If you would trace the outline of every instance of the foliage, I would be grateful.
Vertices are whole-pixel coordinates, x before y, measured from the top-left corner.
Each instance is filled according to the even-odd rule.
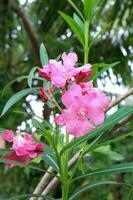
[[[61,182],[72,181],[69,194],[69,199],[80,198],[88,199],[88,194],[87,190],[102,185],[102,190],[97,188],[97,193],[93,190],[89,190],[89,199],[116,199],[115,193],[119,193],[123,200],[127,197],[128,192],[132,193],[132,182],[131,178],[132,168],[132,143],[130,139],[132,135],[132,123],[129,123],[121,128],[110,133],[111,128],[126,117],[133,114],[133,106],[123,107],[120,102],[119,109],[112,115],[107,117],[105,123],[90,133],[73,140],[65,145],[63,135],[59,136],[60,129],[56,124],[56,127],[44,120],[36,116],[35,110],[31,106],[30,102],[25,99],[23,105],[21,99],[29,94],[35,94],[36,101],[39,101],[37,85],[46,87],[46,81],[38,76],[37,70],[40,66],[48,63],[48,54],[55,58],[63,51],[76,51],[79,57],[79,63],[88,63],[92,63],[93,69],[93,73],[90,79],[95,81],[96,85],[100,79],[106,86],[106,78],[109,77],[110,81],[117,85],[124,85],[129,87],[133,84],[131,60],[132,49],[131,45],[132,39],[132,30],[131,26],[132,22],[132,1],[123,0],[122,2],[109,0],[99,1],[62,1],[38,1],[28,2],[22,6],[20,1],[16,1],[14,5],[9,6],[10,1],[1,3],[0,13],[6,13],[1,17],[2,38],[1,43],[0,58],[0,93],[2,93],[0,110],[1,112],[1,128],[13,129],[24,122],[26,131],[31,132],[34,126],[37,131],[37,135],[36,139],[44,141],[47,145],[46,152],[42,159],[38,159],[33,160],[34,166],[19,169],[18,167],[10,170],[5,170],[3,165],[1,165],[1,170],[4,175],[0,175],[0,179],[3,183],[0,188],[1,198],[5,198],[19,194],[26,194],[32,193],[42,174],[38,169],[46,170],[49,165],[53,167],[56,172],[60,172],[62,177]],[[67,164],[68,159],[80,149],[83,149],[75,167],[67,174],[68,169]],[[32,22],[33,29],[31,37],[25,26],[22,15],[16,12],[14,6],[18,8],[27,13],[26,18]],[[61,107],[60,94],[56,90],[54,96]],[[53,196],[58,198],[61,196],[59,188]],[[57,112],[57,108],[49,103],[53,110],[53,116]],[[6,149],[1,149],[0,155],[9,151]],[[9,180],[3,182],[5,174]],[[115,83],[112,78],[111,71],[115,77]],[[106,184],[114,184],[114,186],[110,186],[106,188]],[[42,43],[39,51],[39,44],[43,41],[45,46]],[[28,126],[28,120],[32,120],[32,122]],[[68,23],[64,24],[63,18]],[[40,51],[40,59],[37,58]],[[114,172],[120,174],[115,176]],[[7,162],[1,159],[0,162]],[[24,75],[29,72],[29,76]],[[45,119],[45,114],[41,117]],[[38,37],[35,36],[37,31]],[[115,185],[120,182],[119,186]],[[30,66],[38,66],[32,68]],[[100,174],[100,179],[97,178]]]

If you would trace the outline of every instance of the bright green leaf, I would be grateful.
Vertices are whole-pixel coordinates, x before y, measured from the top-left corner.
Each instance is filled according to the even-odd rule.
[[[97,63],[92,65],[92,67],[97,68],[102,67],[100,68],[104,68],[101,70],[94,76],[93,77],[91,80],[93,80],[93,81],[97,79],[101,74],[109,69],[109,68],[114,67],[120,63],[121,62],[116,62],[108,64],[102,63]]]
[[[83,22],[78,15],[74,13],[73,16],[74,21],[79,25],[82,31],[83,33],[84,31],[84,23]]]
[[[83,47],[84,45],[84,34],[81,29],[79,25],[75,22],[73,18],[66,14],[62,12],[59,12],[60,14],[70,27],[75,34],[82,45]]]
[[[70,4],[75,10],[82,20],[84,21],[84,17],[76,5],[75,3],[74,5],[74,2],[70,0],[67,1],[70,3]]]

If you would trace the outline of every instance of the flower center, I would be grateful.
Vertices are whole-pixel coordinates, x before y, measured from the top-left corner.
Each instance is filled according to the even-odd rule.
[[[77,116],[78,114],[78,118],[82,120],[86,118],[85,117],[86,115],[84,111],[80,110],[79,112],[78,110]]]

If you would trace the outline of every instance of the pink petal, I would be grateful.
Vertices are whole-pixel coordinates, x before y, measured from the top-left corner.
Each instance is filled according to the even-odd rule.
[[[67,90],[63,95],[61,99],[64,105],[68,107],[73,103],[74,103],[75,96],[76,97],[81,97],[81,93],[82,91],[80,86],[76,84],[75,84]]]
[[[75,69],[75,71],[73,75],[77,83],[78,82],[84,82],[85,81],[91,76],[92,72],[91,65],[89,64],[87,64],[83,66]]]
[[[39,152],[44,151],[45,147],[44,143],[40,142],[41,143],[37,143],[36,147],[36,151],[41,151]]]
[[[28,154],[30,158],[34,158],[37,157],[38,153],[34,151],[30,151],[32,152],[28,152],[30,153]]]
[[[63,126],[65,124],[64,121],[63,116],[62,115],[58,115],[54,117],[56,118],[54,119],[56,123],[60,125],[61,126]]]
[[[104,112],[100,109],[90,108],[87,115],[88,119],[89,119],[96,125],[101,125],[104,121],[105,116]]]
[[[44,65],[42,70],[40,67],[39,72],[40,76],[44,78],[49,81],[51,80],[51,66],[49,63],[48,65]]]
[[[63,64],[66,68],[71,70],[75,65],[78,59],[77,55],[74,53],[70,53],[66,54],[65,51],[62,55]]]
[[[61,62],[57,62],[56,60],[50,60],[51,68],[51,80],[52,84],[56,86],[57,88],[64,87],[66,85],[66,81],[67,79],[66,74],[64,70]]]
[[[13,142],[14,136],[14,134],[12,130],[6,130],[2,132],[2,136],[3,140],[10,142]]]
[[[4,155],[3,158],[8,160],[15,161],[19,162],[25,165],[27,165],[31,160],[31,159],[28,155],[22,156],[18,156],[14,153],[13,153],[9,155],[8,154]],[[7,164],[6,165],[7,168],[11,168],[15,166],[15,164],[11,163]]]

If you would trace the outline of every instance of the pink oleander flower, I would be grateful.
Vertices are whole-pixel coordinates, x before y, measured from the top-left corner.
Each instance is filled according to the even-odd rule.
[[[56,60],[49,60],[49,62],[48,64],[43,66],[43,69],[39,69],[39,72],[40,76],[41,76],[47,80],[52,82],[52,84],[58,88],[64,87],[70,82],[75,82],[86,81],[91,74],[92,73],[91,66],[92,65],[88,64],[78,68],[75,68],[76,64],[78,59],[76,54],[74,53],[70,53],[66,54],[65,51],[62,55],[62,61],[57,62]]]
[[[109,104],[110,103],[110,99],[102,92],[98,89],[93,87],[92,81],[87,83],[83,83],[80,85],[75,84],[66,91],[62,96],[62,102],[66,107],[67,108],[62,111],[61,115],[56,116],[55,118],[55,122],[62,126],[65,125],[66,127],[67,132],[75,136],[76,137],[83,135],[92,130],[98,125],[102,124],[104,122],[105,114],[104,115],[105,110]]]
[[[91,76],[92,72],[91,65],[89,64],[87,64],[81,67],[76,68],[73,75],[76,83],[83,82],[87,81],[90,76]]]
[[[35,141],[33,136],[25,132],[21,133],[17,131],[16,134],[17,135],[14,135],[12,130],[5,130],[7,131],[3,131],[2,136],[5,141],[12,143],[12,145],[10,149],[12,150],[12,153],[9,155],[4,155],[4,158],[8,158],[9,160],[13,160],[22,162],[23,164],[27,164],[34,158],[39,157],[41,156],[41,152],[43,151],[45,147],[43,143]]]

